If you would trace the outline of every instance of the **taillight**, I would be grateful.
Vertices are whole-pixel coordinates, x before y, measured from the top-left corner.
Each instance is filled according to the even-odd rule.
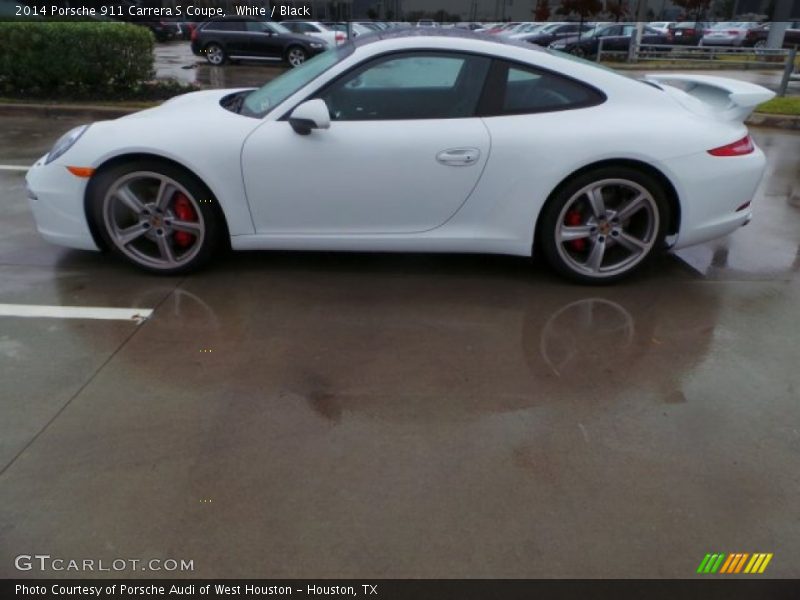
[[[686,35],[695,35],[696,31],[693,29],[686,29],[685,32]]]
[[[713,149],[708,151],[709,154],[719,157],[727,157],[747,155],[755,151],[755,147],[751,137],[748,135],[743,138],[730,144]]]
[[[341,33],[337,33],[335,37],[335,40],[337,43],[342,42],[346,39],[345,35]]]
[[[191,33],[190,37],[191,41],[196,41],[198,36],[198,30],[197,26],[195,26],[191,28]]]

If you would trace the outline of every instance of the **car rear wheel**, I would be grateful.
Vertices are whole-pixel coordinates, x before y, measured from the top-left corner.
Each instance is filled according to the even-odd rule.
[[[543,252],[552,268],[571,279],[584,283],[610,283],[627,277],[643,267],[664,245],[669,209],[669,204],[663,186],[650,175],[629,167],[607,167],[585,173],[561,188],[550,199],[543,210],[538,231]]]
[[[194,177],[178,167],[156,161],[136,161],[99,172],[92,181],[89,198],[94,225],[108,247],[133,264],[148,271],[163,274],[176,274],[188,272],[205,264],[219,246],[225,231],[222,215],[207,188]]]
[[[225,63],[227,57],[223,48],[217,44],[213,43],[204,48],[207,61],[214,66],[219,66]]]
[[[286,53],[286,61],[289,65],[293,67],[297,67],[301,65],[306,61],[307,55],[306,51],[302,48],[298,46],[293,46],[288,49]]]

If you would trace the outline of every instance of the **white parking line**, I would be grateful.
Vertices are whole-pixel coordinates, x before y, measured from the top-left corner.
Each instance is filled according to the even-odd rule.
[[[0,165],[0,170],[5,171],[20,171],[27,172],[31,167],[27,166],[15,165]]]
[[[0,304],[0,317],[16,317],[51,318],[82,319],[118,320],[132,320],[138,324],[152,316],[153,309],[65,306],[30,305],[22,304]]]

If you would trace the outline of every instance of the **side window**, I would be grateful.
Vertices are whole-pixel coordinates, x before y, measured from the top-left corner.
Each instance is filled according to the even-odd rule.
[[[474,116],[491,60],[485,57],[447,52],[416,52],[392,55],[380,58],[357,70],[344,75],[320,95],[327,103],[333,120],[386,120],[464,118]]]
[[[263,32],[267,30],[267,29],[264,23],[256,21],[246,21],[245,23],[247,32]]]
[[[219,21],[213,24],[214,30],[221,31],[229,32],[238,31],[245,31],[245,23],[240,21],[225,20],[223,21]],[[212,24],[207,27],[210,31]],[[250,22],[246,22],[249,24]]]
[[[225,21],[210,21],[206,26],[202,28],[207,31],[226,31],[228,30],[227,26],[229,23]]]
[[[599,92],[576,81],[551,72],[538,70],[534,68],[497,60],[492,80],[500,83],[499,94],[495,94],[487,116],[521,114],[567,110],[595,105],[604,101],[604,96]]]

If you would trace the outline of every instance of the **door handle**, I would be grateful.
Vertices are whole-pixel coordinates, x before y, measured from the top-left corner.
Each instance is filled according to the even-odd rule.
[[[443,151],[437,154],[436,159],[439,163],[449,166],[468,166],[476,163],[480,157],[480,150],[476,148],[456,148]]]

